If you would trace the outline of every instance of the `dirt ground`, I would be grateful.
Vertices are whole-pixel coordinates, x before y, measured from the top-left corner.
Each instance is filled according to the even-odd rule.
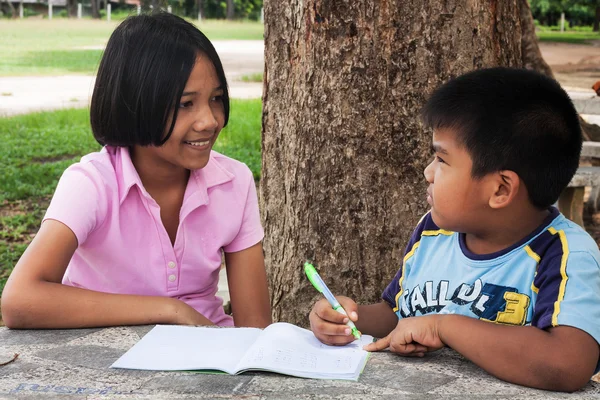
[[[577,88],[590,90],[593,84],[600,79],[600,41],[591,41],[592,45],[583,45],[560,43],[548,43],[544,42],[540,43],[540,49],[545,60],[552,69],[556,79],[567,89],[575,89]]]

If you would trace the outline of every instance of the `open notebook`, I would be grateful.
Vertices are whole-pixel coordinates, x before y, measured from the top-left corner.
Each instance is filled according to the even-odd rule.
[[[307,378],[357,380],[365,365],[369,355],[367,351],[362,350],[362,346],[373,341],[371,336],[363,335],[361,339],[342,347],[325,345],[317,340],[311,331],[286,323],[274,323],[263,330],[255,328],[226,328],[159,325],[155,327],[110,367],[115,368],[150,370],[214,370],[235,374],[251,370],[260,370]]]

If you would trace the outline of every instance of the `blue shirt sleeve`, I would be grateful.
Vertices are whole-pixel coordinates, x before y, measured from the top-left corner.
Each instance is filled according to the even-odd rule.
[[[396,311],[398,305],[396,300],[397,296],[402,290],[401,284],[404,272],[404,265],[406,261],[407,254],[411,252],[416,243],[420,241],[422,233],[425,227],[433,224],[430,214],[429,212],[423,216],[414,230],[404,252],[404,259],[394,277],[382,294],[382,299],[386,302]]]
[[[540,283],[532,324],[542,329],[562,325],[575,327],[587,332],[600,344],[600,267],[597,260],[591,253],[583,251],[571,252],[565,257],[556,257],[552,259],[554,267],[540,272],[546,275]]]

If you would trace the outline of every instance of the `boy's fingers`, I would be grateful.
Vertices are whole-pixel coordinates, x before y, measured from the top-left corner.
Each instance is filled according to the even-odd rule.
[[[358,308],[357,304],[352,300],[350,298],[339,296],[338,300],[352,321],[356,322],[358,320],[358,316],[357,312]]]
[[[396,344],[392,343],[390,346],[390,351],[400,354],[405,355],[412,355],[420,353],[424,353],[428,351],[428,348],[418,343]]]
[[[311,325],[312,330],[317,332],[322,335],[333,336],[342,336],[353,337],[351,333],[351,329],[347,325],[343,324],[338,324],[327,322],[329,321],[322,320],[316,321]]]
[[[354,341],[356,339],[352,336],[326,335],[324,335],[319,339],[323,342],[329,345],[334,345],[338,346],[345,345]]]
[[[389,347],[390,343],[390,337],[389,335],[377,341],[369,344],[363,347],[364,350],[371,351],[378,351],[383,350]]]
[[[316,315],[323,320],[338,324],[344,324],[348,319],[348,317],[336,311],[327,303],[327,306],[317,307],[315,310]]]

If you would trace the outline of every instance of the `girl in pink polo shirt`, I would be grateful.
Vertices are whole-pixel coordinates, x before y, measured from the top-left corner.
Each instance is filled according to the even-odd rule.
[[[100,64],[91,103],[91,126],[96,140],[105,147],[99,152],[87,155],[64,172],[38,233],[14,269],[2,295],[2,311],[5,324],[13,328],[65,328],[145,324],[231,325],[264,327],[272,322],[261,241],[263,236],[254,181],[248,166],[211,150],[220,132],[229,120],[229,100],[227,83],[220,59],[211,43],[197,28],[178,17],[165,13],[127,18],[112,34]],[[221,299],[216,296],[222,253],[225,257],[233,317],[224,313]]]

